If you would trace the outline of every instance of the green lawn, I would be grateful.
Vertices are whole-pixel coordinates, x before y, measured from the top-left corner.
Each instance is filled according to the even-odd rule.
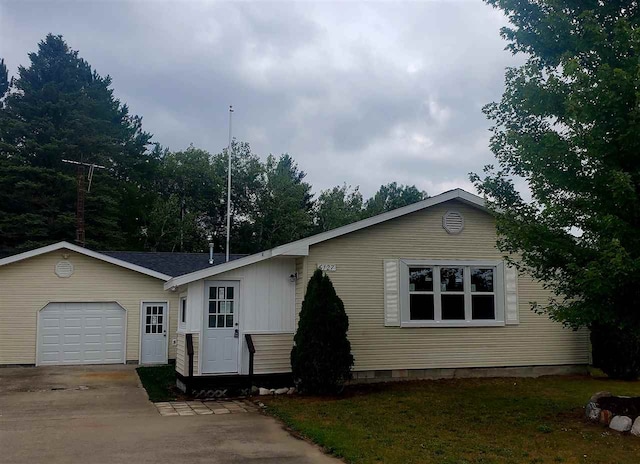
[[[616,433],[604,427],[586,422],[582,409],[592,394],[603,389],[621,395],[640,396],[640,382],[620,382],[584,377],[546,377],[537,379],[470,379],[412,382],[356,387],[347,390],[342,398],[275,397],[266,399],[267,411],[283,420],[293,430],[323,446],[327,451],[352,463],[571,463],[636,464],[640,462],[640,438]]]
[[[136,370],[141,381],[149,397],[150,401],[157,402],[171,401],[176,399],[176,390],[175,386],[176,380],[175,366],[170,365],[164,366],[138,367]]]

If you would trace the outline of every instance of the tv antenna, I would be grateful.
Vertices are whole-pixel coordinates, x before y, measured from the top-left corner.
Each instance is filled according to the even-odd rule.
[[[75,165],[77,166],[77,199],[76,222],[76,241],[80,246],[85,247],[85,222],[84,218],[85,214],[85,197],[90,191],[93,176],[95,169],[108,169],[104,166],[94,164],[64,159],[62,159],[62,162]],[[87,176],[88,184],[86,191],[85,189],[85,167],[90,168]]]

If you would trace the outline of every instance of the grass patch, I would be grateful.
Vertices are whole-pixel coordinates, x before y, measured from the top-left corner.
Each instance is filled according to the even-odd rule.
[[[584,419],[584,405],[595,391],[607,390],[619,395],[640,396],[640,382],[621,382],[585,377],[545,377],[536,379],[461,379],[362,386],[350,388],[339,398],[287,397],[260,397],[268,407],[267,411],[279,418],[294,430],[319,444],[331,453],[351,463],[483,463],[602,463],[635,464],[640,462],[640,438],[619,434],[604,427],[591,424]]]
[[[171,365],[149,367],[145,366],[136,368],[136,370],[144,388],[145,388],[151,402],[162,402],[176,400],[175,383],[176,381],[175,366]]]

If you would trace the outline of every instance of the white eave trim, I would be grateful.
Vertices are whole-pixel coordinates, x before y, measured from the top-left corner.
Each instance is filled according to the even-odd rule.
[[[39,248],[26,252],[0,259],[0,266],[6,265],[48,253],[59,250],[64,249],[87,256],[118,266],[143,274],[166,281],[170,280],[171,276],[140,266],[91,250],[79,246],[68,242],[63,241],[57,243]]]
[[[384,213],[341,227],[303,239],[279,246],[272,249],[202,270],[176,277],[166,282],[164,286],[166,290],[186,284],[190,282],[210,277],[225,272],[278,256],[294,257],[308,255],[310,246],[325,241],[396,218],[409,214],[452,200],[458,200],[477,208],[489,212],[484,199],[461,189],[454,189],[416,203]]]

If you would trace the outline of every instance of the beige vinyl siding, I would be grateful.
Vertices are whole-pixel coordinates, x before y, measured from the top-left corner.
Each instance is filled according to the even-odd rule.
[[[345,305],[350,324],[349,337],[355,359],[355,370],[411,369],[582,364],[589,362],[588,335],[586,331],[573,332],[530,310],[529,301],[543,302],[549,297],[541,285],[524,276],[518,277],[519,325],[500,327],[430,328],[384,327],[383,286],[383,259],[479,259],[494,260],[503,258],[495,246],[496,236],[493,218],[489,214],[458,201],[452,201],[311,246],[303,271],[302,292],[296,292],[296,310],[299,311],[306,283],[318,264],[337,264],[337,271],[328,273]],[[464,217],[464,230],[458,235],[450,235],[442,228],[442,216],[449,210],[459,211]]]
[[[291,371],[290,359],[290,355],[293,344],[293,334],[252,334],[254,345],[256,350],[254,360],[254,374],[260,374],[283,373]]]
[[[67,250],[58,250],[49,253],[0,267],[0,364],[34,364],[36,360],[36,328],[38,311],[51,302],[118,302],[127,312],[126,360],[139,360],[140,324],[140,311],[141,301],[169,301],[169,324],[168,339],[170,360],[176,356],[176,346],[170,342],[175,337],[177,325],[178,301],[177,294],[162,290],[164,281]],[[68,278],[58,278],[54,272],[55,264],[62,259],[65,254],[74,267],[74,274]]]
[[[186,335],[183,333],[177,333],[176,360],[176,372],[184,376],[188,376],[189,372],[188,365],[188,356],[186,348]],[[198,375],[199,371],[198,358],[198,350],[199,334],[192,334],[194,348],[193,371],[194,375]]]
[[[176,349],[176,363],[175,368],[176,372],[184,376],[188,375],[188,363],[186,351],[186,341],[185,334],[179,333],[176,336],[177,340]]]

